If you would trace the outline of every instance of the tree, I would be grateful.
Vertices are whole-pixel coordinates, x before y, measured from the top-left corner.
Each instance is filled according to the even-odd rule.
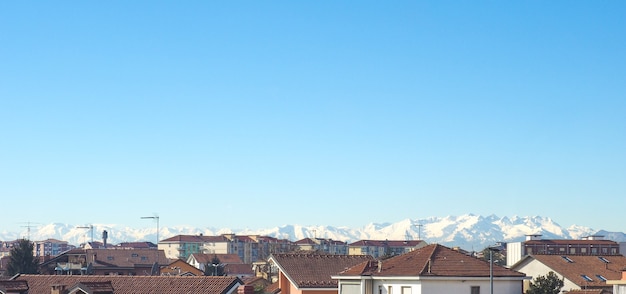
[[[223,276],[224,274],[224,266],[216,255],[214,255],[214,256],[210,263],[205,264],[204,275],[207,276]]]
[[[530,286],[526,293],[527,294],[559,294],[561,289],[564,285],[564,280],[559,278],[552,270],[545,276],[537,276],[530,284]]]
[[[29,240],[25,239],[21,239],[10,251],[10,257],[9,262],[7,266],[7,275],[12,276],[16,274],[34,274],[38,273],[38,259],[34,257],[33,252],[34,245]]]

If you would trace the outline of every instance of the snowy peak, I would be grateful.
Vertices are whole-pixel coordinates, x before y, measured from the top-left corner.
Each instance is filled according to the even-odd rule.
[[[159,229],[159,239],[165,239],[177,235],[218,235],[228,233],[243,235],[265,235],[294,241],[306,238],[322,238],[350,242],[366,239],[379,240],[411,240],[422,239],[429,243],[437,243],[452,247],[458,246],[467,250],[480,250],[497,242],[523,241],[526,235],[541,234],[546,239],[577,239],[598,233],[613,241],[626,241],[626,234],[619,232],[596,231],[588,227],[575,225],[565,229],[549,217],[534,216],[518,217],[499,217],[495,215],[484,216],[471,214],[458,216],[432,217],[421,219],[406,219],[393,223],[371,223],[359,228],[324,226],[312,226],[290,225],[258,230],[234,230],[227,228],[199,228],[187,226],[163,227]],[[108,243],[113,243],[140,241],[156,241],[156,228],[135,229],[112,224],[73,225],[53,223],[30,228],[28,232],[13,233],[9,232],[0,232],[0,239],[5,241],[28,237],[33,240],[44,240],[50,238],[67,241],[71,244],[78,245],[92,240],[100,241],[104,230],[108,231]]]

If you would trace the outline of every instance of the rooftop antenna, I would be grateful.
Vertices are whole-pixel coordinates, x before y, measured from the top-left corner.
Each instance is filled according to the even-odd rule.
[[[91,241],[93,244],[93,230],[94,228],[92,224],[91,224],[87,226],[79,226],[75,228],[84,229],[89,229],[91,233]]]
[[[25,239],[30,240],[30,236],[31,228],[36,226],[32,225],[33,224],[39,224],[37,223],[32,222],[28,221],[30,222],[24,222],[22,223],[27,225],[23,225],[20,227],[26,227],[27,229],[27,238]]]
[[[420,224],[418,219],[418,223],[413,226],[416,226],[418,229],[418,240],[421,240],[421,227],[423,226],[421,223]]]

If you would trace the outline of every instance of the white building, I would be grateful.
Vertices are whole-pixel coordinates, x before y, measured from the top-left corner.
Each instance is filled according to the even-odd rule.
[[[493,293],[504,294],[517,294],[522,293],[524,280],[528,279],[525,274],[475,258],[438,244],[431,244],[408,253],[390,258],[385,260],[365,262],[333,276],[334,279],[338,279],[339,289],[339,294],[421,294],[466,293],[470,294],[489,293],[493,284]]]

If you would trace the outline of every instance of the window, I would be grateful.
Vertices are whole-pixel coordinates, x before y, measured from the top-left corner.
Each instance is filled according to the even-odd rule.
[[[480,294],[480,286],[471,286],[470,290],[470,294]]]
[[[568,257],[566,256],[561,256],[563,259],[569,263],[572,263],[575,262]]]
[[[393,287],[392,286],[388,286],[387,290],[387,294],[393,294]]]
[[[582,278],[589,282],[591,282],[594,280],[592,279],[588,276],[583,274],[584,275],[581,275]]]
[[[576,254],[576,248],[572,247],[571,249],[570,247],[570,252],[568,253],[572,255]]]
[[[401,286],[401,294],[411,294],[412,292],[412,288],[407,286],[403,286],[402,288]]]
[[[602,262],[606,263],[610,263],[610,261],[603,257],[598,257]]]
[[[608,281],[607,280],[606,278],[601,275],[597,274],[599,275],[596,275],[597,278],[604,282]]]
[[[107,260],[112,260],[115,258],[112,256],[107,256]]]
[[[581,247],[580,252],[583,254],[587,253],[587,248],[582,248]]]

